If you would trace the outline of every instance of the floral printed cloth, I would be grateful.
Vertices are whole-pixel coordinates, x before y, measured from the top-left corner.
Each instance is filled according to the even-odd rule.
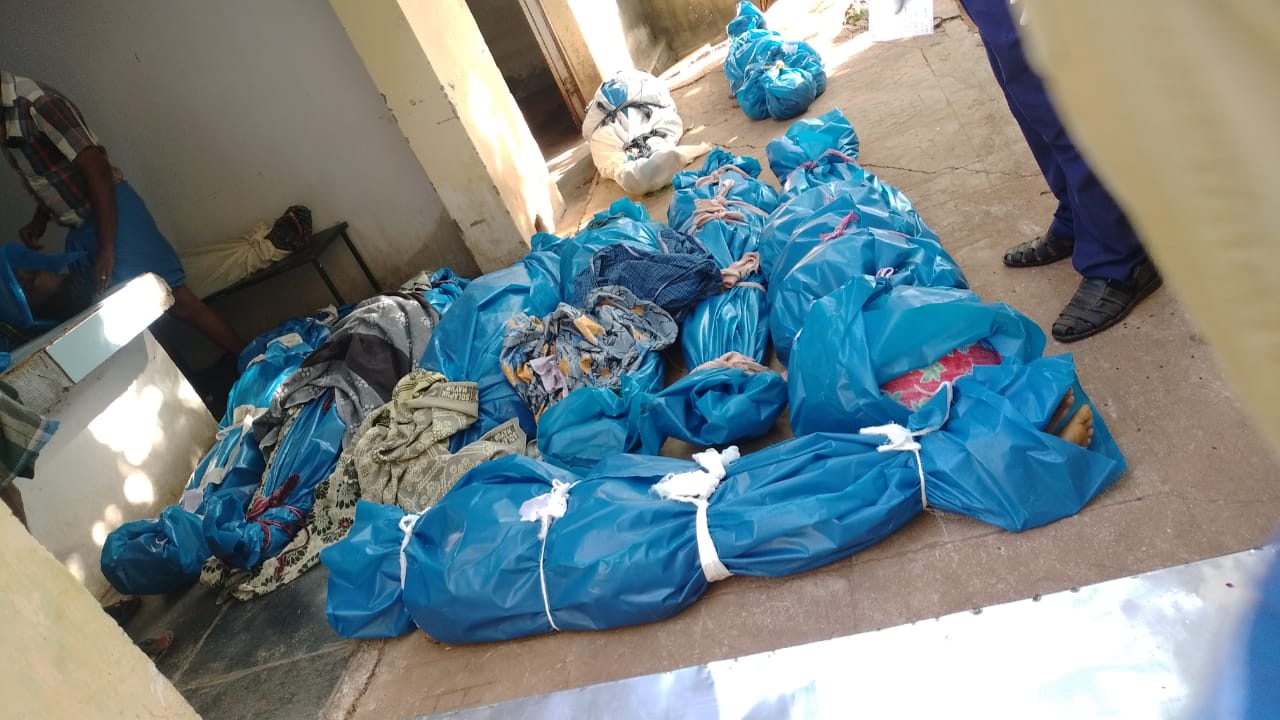
[[[883,392],[913,411],[917,410],[933,397],[942,384],[970,374],[975,366],[1001,364],[1001,356],[986,344],[981,342],[961,348],[957,348],[930,365],[911,371],[885,383],[880,387]]]

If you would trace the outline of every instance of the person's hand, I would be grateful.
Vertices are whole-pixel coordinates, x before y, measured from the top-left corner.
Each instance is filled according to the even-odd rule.
[[[43,246],[40,241],[47,228],[48,220],[44,215],[37,213],[37,215],[28,223],[19,229],[19,237],[25,246],[35,249],[39,249]]]
[[[108,249],[100,248],[93,269],[97,292],[101,295],[109,286],[112,273],[114,266],[114,248]]]

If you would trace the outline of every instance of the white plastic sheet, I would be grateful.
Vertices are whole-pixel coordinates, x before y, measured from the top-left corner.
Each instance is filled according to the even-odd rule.
[[[583,128],[583,137],[588,141],[594,164],[603,176],[614,181],[630,194],[643,194],[660,189],[669,183],[674,173],[710,150],[710,144],[679,145],[685,129],[669,91],[663,82],[649,73],[637,70],[625,70],[603,83],[588,106]]]

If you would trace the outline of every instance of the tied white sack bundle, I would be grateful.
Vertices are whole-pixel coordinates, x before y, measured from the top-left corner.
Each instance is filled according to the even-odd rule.
[[[636,195],[652,192],[670,183],[672,176],[693,160],[710,151],[710,144],[679,145],[685,128],[669,91],[663,82],[649,73],[637,70],[623,70],[602,84],[588,105],[583,127],[583,138],[588,140],[593,162],[603,176],[616,182],[626,192]]]

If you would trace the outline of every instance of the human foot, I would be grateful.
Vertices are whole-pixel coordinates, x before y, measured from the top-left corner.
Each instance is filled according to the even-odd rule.
[[[1092,442],[1094,431],[1093,412],[1089,405],[1083,405],[1067,418],[1075,403],[1074,389],[1069,388],[1045,426],[1045,431],[1056,435],[1064,440],[1087,448]]]
[[[1086,448],[1091,444],[1094,433],[1094,419],[1091,407],[1087,404],[1081,406],[1071,417],[1057,434],[1062,439]]]

